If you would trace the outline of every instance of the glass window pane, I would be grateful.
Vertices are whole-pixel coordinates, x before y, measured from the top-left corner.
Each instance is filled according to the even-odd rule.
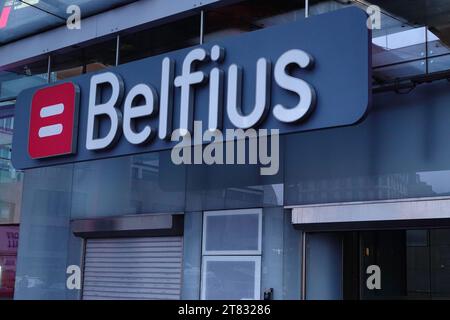
[[[67,13],[67,8],[71,5],[75,5],[79,6],[82,14],[82,18],[86,18],[92,15],[124,5],[136,1],[136,0],[58,0],[0,0],[0,14],[4,14],[3,16],[5,24],[0,33],[0,46],[10,42],[60,26],[65,25],[67,18],[71,14]]]
[[[281,0],[277,1],[265,0],[251,0],[240,2],[234,5],[215,8],[206,11],[205,20],[204,41],[209,42],[224,37],[260,29],[276,25],[295,21],[299,19],[304,19],[305,15],[304,8],[304,0]]]
[[[402,78],[406,78],[426,73],[426,60],[424,59],[410,62],[406,62],[402,63],[379,67],[373,68],[373,77],[376,82],[383,82],[392,81],[396,79]]]
[[[75,50],[64,52],[60,52],[52,56],[51,65],[51,81],[53,82],[77,76],[79,75],[104,69],[115,65],[117,40],[114,38],[107,41],[91,46],[79,48]]]
[[[435,230],[430,230],[431,254],[431,289],[433,297],[440,298],[446,298],[450,297],[450,229],[437,229]]]
[[[13,299],[14,294],[14,290],[16,269],[16,261],[18,244],[19,232],[19,226],[8,226],[6,227],[0,227],[0,300],[7,299]]]
[[[120,43],[120,64],[121,64],[171,51],[200,44],[200,15],[197,14],[192,16],[159,26],[121,36]]]
[[[442,71],[450,69],[450,53],[440,56],[432,57],[428,59],[428,70],[430,73]]]
[[[242,257],[236,258],[226,257],[218,258],[206,257],[204,263],[203,276],[202,299],[213,300],[226,300],[224,299],[238,300],[259,299],[260,261],[260,257]]]
[[[407,271],[407,295],[413,297],[418,297],[425,298],[430,295],[430,261],[429,263],[430,248],[427,246],[407,246],[407,258],[406,263]]]
[[[238,213],[230,214],[225,211],[219,212],[211,212],[205,214],[204,235],[204,252],[207,254],[212,254],[220,252],[229,251],[238,254],[240,250],[243,253],[253,252],[260,253],[261,231],[261,214],[256,210],[244,210]]]
[[[184,211],[184,192],[185,180],[184,167],[174,165],[170,160],[170,151],[150,153],[77,163],[74,166],[74,174],[71,218],[100,217],[104,216],[130,214],[138,214],[154,212],[175,212]]]
[[[424,246],[428,246],[428,230],[407,230],[406,232],[407,242],[407,246],[412,247]]]
[[[12,99],[16,97],[22,90],[36,86],[42,85],[47,83],[48,59],[43,59],[36,62],[22,65],[18,67],[8,69],[0,72],[0,100]]]
[[[19,221],[22,191],[22,173],[16,171],[13,167],[11,161],[11,150],[14,119],[13,117],[8,117],[4,118],[0,118],[0,224],[7,224],[16,223]]]

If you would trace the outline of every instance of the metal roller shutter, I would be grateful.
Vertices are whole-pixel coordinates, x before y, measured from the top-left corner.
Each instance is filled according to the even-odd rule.
[[[182,237],[148,237],[144,238],[89,239],[86,243],[83,285],[83,300],[99,299],[180,299],[182,267]]]

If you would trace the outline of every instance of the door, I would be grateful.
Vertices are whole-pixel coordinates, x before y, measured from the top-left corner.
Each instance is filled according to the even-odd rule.
[[[180,299],[182,271],[182,237],[147,237],[141,238],[86,239],[83,287],[83,299],[88,300],[150,299]]]
[[[306,240],[306,254],[305,258],[306,268],[306,299],[311,300],[338,300],[343,298],[343,239],[341,233],[307,233]]]
[[[407,259],[406,230],[388,230],[386,231],[368,231],[360,233],[361,249],[360,248],[361,260],[361,299],[400,299],[408,295],[406,291],[407,285],[406,281],[407,277]],[[369,290],[366,283],[368,277],[367,268],[371,265],[375,265],[380,268],[381,276],[381,290]]]

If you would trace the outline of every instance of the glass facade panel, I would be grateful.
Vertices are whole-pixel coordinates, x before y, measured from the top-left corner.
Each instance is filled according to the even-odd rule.
[[[187,47],[198,45],[200,42],[200,15],[198,14],[192,16],[159,26],[122,35],[120,41],[120,64],[129,62]]]
[[[205,212],[203,224],[203,257],[202,278],[201,299],[260,299],[261,271],[262,217],[261,209],[226,211]]]
[[[8,117],[4,118],[0,118],[0,224],[19,223],[22,196],[23,178],[23,174],[14,169],[11,162],[11,150],[14,121],[14,117]]]
[[[446,1],[430,1],[422,0],[414,1],[414,6],[406,0],[391,1],[387,0],[353,1],[318,0],[309,0],[309,16],[320,14],[355,5],[366,11],[372,5],[378,6],[381,10],[379,13],[380,20],[376,20],[372,31],[372,58],[374,69],[374,83],[378,84],[406,79],[413,76],[424,75],[438,71],[450,70],[447,57],[450,53],[448,46],[449,40],[448,17],[449,7]],[[378,14],[374,15],[373,6],[369,11],[375,19]]]
[[[13,299],[14,291],[16,268],[17,250],[18,246],[19,234],[19,226],[0,226],[0,300],[9,299]]]
[[[273,176],[260,176],[260,165],[215,165],[209,166],[203,165],[187,166],[186,207],[189,211],[226,209],[240,208],[273,207],[282,205],[284,192],[283,185],[283,177],[284,169],[282,157],[282,148],[280,147],[279,172]],[[283,143],[283,138],[280,138],[280,146]]]
[[[104,42],[89,46],[69,51],[58,52],[52,56],[51,63],[51,73],[50,78],[52,82],[63,80],[83,74],[98,71],[115,65],[116,59],[116,52],[117,42],[116,37],[112,39]]]
[[[72,208],[72,218],[96,217],[129,214],[136,214],[156,212],[177,212],[184,211],[185,197],[185,180],[184,167],[173,165],[170,159],[170,152],[159,152],[127,157],[114,158],[105,160],[76,163],[74,169]]]
[[[250,300],[259,299],[259,287],[258,283],[260,280],[260,257],[241,257],[237,258],[227,257],[208,257],[204,259],[203,277],[202,298],[209,300]]]
[[[0,45],[1,45],[53,28],[60,26],[65,25],[67,19],[70,15],[66,9],[71,5],[75,5],[79,6],[83,18],[90,16],[97,13],[112,9],[118,6],[130,3],[137,0],[98,0],[94,1],[88,0],[29,0],[25,1],[17,0],[0,0],[0,14],[3,14],[4,20],[4,24],[0,29]]]
[[[399,64],[385,65],[373,68],[373,78],[376,83],[381,83],[393,81],[399,78],[406,78],[420,75],[426,73],[427,68],[426,59],[401,63]]]
[[[65,165],[39,169],[27,170],[24,176],[24,188],[20,226],[21,237],[19,242],[15,298],[26,299],[32,299],[38,297],[42,299],[65,299],[72,293],[66,289],[66,270],[71,254],[79,257],[82,248],[80,244],[77,250],[69,250],[70,239],[74,237],[70,230],[71,190],[73,171],[73,165]]]
[[[252,251],[259,252],[261,245],[261,214],[257,212],[240,212],[237,214],[223,212],[205,213],[205,224],[204,237],[205,244],[204,248],[204,254],[211,254],[214,252],[231,252],[235,253],[239,251]]]
[[[47,74],[48,72],[48,59],[45,58],[36,62],[26,64],[21,66],[0,71],[0,100],[14,99],[22,90],[36,86],[46,84],[48,80]]]
[[[372,110],[364,121],[351,127],[289,135],[285,137],[284,161],[285,205],[291,205],[336,202],[367,201],[390,199],[449,196],[450,186],[448,177],[450,169],[450,156],[448,142],[444,137],[450,134],[449,129],[438,119],[447,119],[450,115],[446,102],[450,97],[446,92],[450,85],[445,81],[426,86],[419,86],[409,94],[398,94],[394,92],[374,95]]]
[[[283,0],[274,2],[269,0],[251,0],[249,1],[243,1],[233,5],[210,9],[206,11],[205,17],[204,38],[205,42],[210,42],[223,37],[256,30],[271,26],[294,21],[305,18],[304,5],[304,0]]]
[[[445,71],[450,69],[450,53],[442,55],[431,57],[428,61],[428,71],[431,73],[436,72],[440,72]]]

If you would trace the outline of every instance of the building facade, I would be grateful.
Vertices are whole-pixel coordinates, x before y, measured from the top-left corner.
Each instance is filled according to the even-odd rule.
[[[252,0],[240,1],[215,0],[163,1],[153,0],[115,1],[113,6],[97,6],[88,1],[77,1],[82,13],[81,29],[69,29],[67,23],[66,1],[41,1],[23,7],[16,1],[3,1],[9,17],[2,13],[0,36],[0,106],[0,297],[20,299],[295,299],[433,299],[450,298],[450,127],[447,120],[450,116],[450,55],[447,19],[450,7],[444,0],[410,2],[406,1],[287,1]],[[260,175],[260,165],[175,165],[168,150],[16,170],[10,162],[16,99],[19,93],[29,88],[97,73],[107,69],[176,50],[219,41],[246,33],[308,19],[354,6],[373,15],[371,54],[371,108],[361,122],[347,126],[280,135],[280,160],[278,173],[271,176]],[[367,284],[369,266],[378,266],[381,273],[381,289],[370,289]],[[81,269],[81,289],[70,288],[67,284],[71,265]],[[341,75],[341,84],[351,83],[350,72]],[[23,23],[23,17],[31,17],[32,30]],[[328,55],[339,64],[339,51]],[[348,85],[348,92],[358,89]],[[324,43],[324,50],[333,51]]]

